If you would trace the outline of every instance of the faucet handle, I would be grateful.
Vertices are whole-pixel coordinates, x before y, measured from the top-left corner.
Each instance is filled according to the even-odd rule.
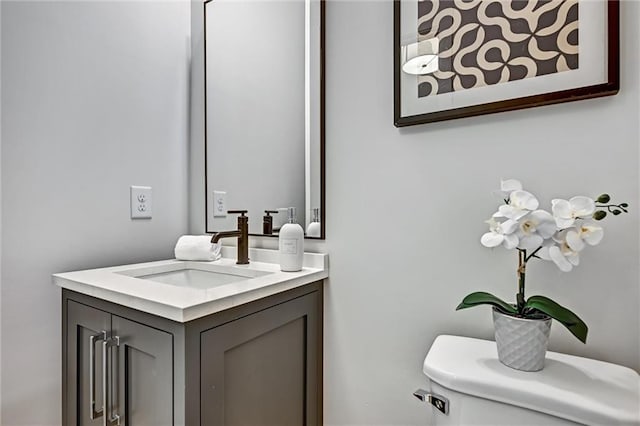
[[[265,214],[266,214],[263,218],[263,234],[268,235],[272,235],[273,233],[273,218],[270,214],[275,214],[280,212],[277,210],[264,210]]]
[[[240,214],[242,218],[246,216],[244,215],[248,213],[248,210],[228,210],[227,213],[230,214]]]

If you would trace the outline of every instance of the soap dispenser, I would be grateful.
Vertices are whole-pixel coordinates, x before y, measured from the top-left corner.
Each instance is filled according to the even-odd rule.
[[[265,210],[265,216],[263,216],[263,234],[268,235],[272,235],[273,231],[273,218],[270,214],[277,214],[279,210]]]
[[[279,247],[280,267],[281,271],[290,272],[300,271],[302,268],[304,248],[304,232],[302,227],[296,223],[296,211],[295,207],[288,207],[288,222],[280,228],[279,235]]]
[[[320,237],[321,231],[321,227],[319,213],[319,208],[312,208],[312,220],[307,227],[306,235],[309,237]]]

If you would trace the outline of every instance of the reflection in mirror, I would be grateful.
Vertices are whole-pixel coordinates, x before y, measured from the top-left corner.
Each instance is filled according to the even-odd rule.
[[[324,0],[207,0],[205,4],[205,157],[206,165],[207,233],[236,228],[236,217],[225,212],[234,209],[249,210],[249,232],[254,235],[277,235],[279,229],[287,220],[287,207],[296,207],[297,221],[305,229],[307,238],[324,238],[324,142],[323,31]]]

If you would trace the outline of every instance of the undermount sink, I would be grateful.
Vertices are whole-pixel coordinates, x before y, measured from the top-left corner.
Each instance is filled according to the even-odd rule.
[[[185,262],[172,265],[169,270],[159,271],[155,268],[144,268],[121,271],[118,273],[136,278],[182,287],[186,287],[198,289],[207,289],[270,274],[271,272],[235,266],[225,265],[207,265],[208,267],[194,264],[190,262]]]

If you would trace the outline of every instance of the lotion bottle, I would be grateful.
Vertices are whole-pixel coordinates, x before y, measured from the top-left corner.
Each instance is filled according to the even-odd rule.
[[[320,237],[321,231],[321,227],[319,215],[319,208],[312,208],[312,220],[307,227],[307,231],[306,233],[308,237]]]
[[[296,223],[296,211],[295,207],[288,207],[288,222],[280,228],[279,235],[279,247],[280,267],[281,271],[290,272],[300,271],[302,268],[304,249],[304,232],[302,227]]]

